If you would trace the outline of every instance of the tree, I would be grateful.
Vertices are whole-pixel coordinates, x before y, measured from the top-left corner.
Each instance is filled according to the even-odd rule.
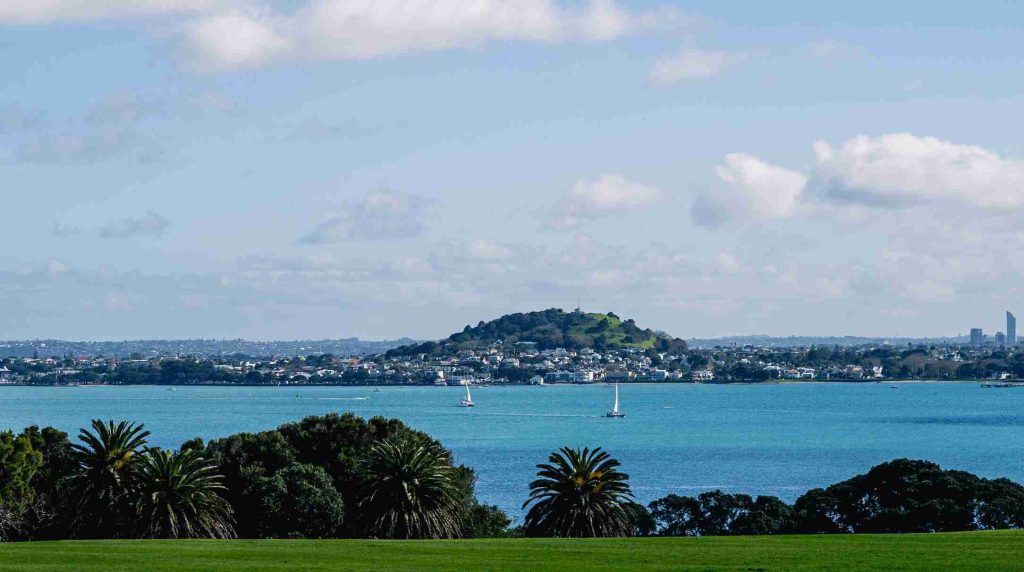
[[[139,536],[145,538],[233,538],[232,510],[228,502],[218,494],[224,489],[216,467],[206,460],[199,451],[191,450],[176,453],[155,449],[148,449],[135,464],[139,479],[136,506],[136,517],[135,528]]]
[[[35,497],[31,481],[42,465],[42,455],[32,447],[32,443],[24,434],[16,436],[12,431],[0,432],[0,540],[7,540],[24,532],[26,515]]]
[[[699,501],[692,497],[671,494],[648,504],[650,512],[656,523],[657,533],[662,536],[700,536],[703,531],[700,525],[701,509]]]
[[[1015,527],[1024,526],[1024,487],[1006,480],[987,480],[963,471],[944,470],[937,464],[925,461],[898,459],[874,467],[867,473],[825,488],[808,491],[797,500],[795,507],[801,532],[849,532],[896,533],[957,531]]]
[[[511,534],[510,530],[511,520],[505,512],[495,505],[486,505],[479,502],[474,493],[476,480],[474,470],[464,466],[455,467],[455,484],[461,504],[462,538],[489,538],[506,537]]]
[[[262,538],[330,538],[338,536],[342,532],[344,521],[344,503],[331,478],[321,467],[305,464],[294,464],[269,477],[260,478],[246,493],[252,505],[258,507],[255,513],[257,535]]]
[[[222,482],[226,489],[223,495],[234,507],[236,522],[236,533],[241,537],[258,537],[259,512],[261,508],[248,497],[244,493],[260,479],[271,476],[278,471],[295,463],[295,451],[277,430],[256,433],[242,433],[209,442],[204,451],[204,456],[216,464],[224,477]],[[192,448],[198,443],[186,443]]]
[[[510,535],[509,528],[511,524],[511,520],[507,514],[496,505],[488,505],[475,502],[463,513],[461,520],[463,524],[462,536],[466,538],[493,538],[506,537]]]
[[[78,462],[67,433],[51,427],[29,426],[22,433],[31,443],[32,447],[42,455],[42,464],[31,480],[35,498],[26,515],[25,527],[31,539],[59,539],[68,537],[70,522],[74,520],[74,504],[67,492],[68,481],[72,479],[78,469]]]
[[[382,538],[411,539],[458,538],[461,534],[460,505],[453,470],[447,453],[440,448],[405,440],[389,440],[373,446],[362,466],[365,481],[359,509],[363,531],[369,535]]]
[[[92,420],[93,432],[82,428],[78,437],[83,444],[72,444],[79,469],[73,483],[74,495],[78,500],[78,513],[74,527],[81,536],[114,537],[124,534],[122,524],[130,505],[130,495],[134,475],[132,468],[150,433],[142,425],[122,421],[116,425],[113,421]]]
[[[573,449],[564,447],[549,456],[549,463],[537,465],[539,478],[531,483],[531,493],[523,508],[531,505],[524,522],[527,536],[590,537],[612,537],[631,536],[634,532],[628,508],[634,501],[628,482],[628,475],[618,470],[620,463],[601,449]]]
[[[294,453],[295,462],[321,466],[334,480],[335,486],[342,494],[347,507],[356,507],[362,500],[362,489],[365,482],[363,471],[363,462],[373,447],[382,442],[390,440],[422,444],[435,448],[450,456],[438,442],[424,433],[412,430],[399,420],[377,417],[366,420],[350,413],[342,414],[331,413],[327,415],[307,417],[298,422],[282,425],[277,430]]]
[[[776,497],[768,496],[753,497],[743,494],[729,494],[716,490],[700,494],[697,498],[671,495],[650,503],[651,514],[657,525],[657,534],[664,536],[756,535],[777,534],[793,530],[793,508]]]

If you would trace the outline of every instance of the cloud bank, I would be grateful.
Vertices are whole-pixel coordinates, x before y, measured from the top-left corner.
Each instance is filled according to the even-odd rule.
[[[815,162],[810,172],[806,174],[770,164],[756,157],[744,154],[731,154],[715,169],[722,183],[697,197],[691,212],[696,223],[713,226],[736,221],[787,218],[802,212],[812,212],[827,207],[856,207],[893,210],[913,207],[967,209],[979,209],[995,212],[1024,208],[1024,161],[1003,157],[981,147],[959,144],[937,138],[904,133],[894,133],[874,137],[858,135],[835,147],[824,141],[813,143]]]
[[[349,240],[397,240],[413,238],[422,234],[425,228],[425,216],[432,201],[418,195],[386,190],[377,190],[369,193],[359,200],[346,205],[338,212],[317,225],[307,234],[300,238],[300,243],[313,245],[334,243]]]
[[[579,179],[564,196],[557,212],[557,219],[553,225],[557,228],[568,228],[574,226],[579,219],[591,219],[618,214],[641,209],[655,205],[664,198],[664,193],[655,187],[631,181],[619,174],[605,173],[593,179]]]

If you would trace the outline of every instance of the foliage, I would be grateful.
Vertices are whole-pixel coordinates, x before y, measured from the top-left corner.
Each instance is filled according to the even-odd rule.
[[[388,357],[407,355],[448,353],[462,348],[500,342],[507,344],[526,342],[536,344],[539,349],[567,348],[571,349],[594,348],[600,350],[628,348],[655,349],[661,351],[680,352],[686,350],[686,344],[683,340],[671,337],[663,333],[640,328],[631,320],[622,320],[613,314],[569,312],[554,308],[542,311],[510,314],[489,322],[481,322],[475,327],[468,326],[461,332],[452,335],[444,340],[400,347],[386,352]]]
[[[461,535],[462,527],[459,500],[454,471],[447,453],[439,448],[411,441],[389,440],[374,446],[362,466],[365,482],[363,497],[359,505],[360,516],[367,533],[376,537],[405,539],[422,538],[456,538]]]
[[[247,500],[257,507],[255,515],[256,535],[262,538],[330,538],[338,536],[344,528],[344,503],[331,478],[322,467],[306,464],[294,464],[268,477],[259,478],[246,493]]]
[[[258,433],[240,433],[221,439],[211,441],[204,450],[204,456],[216,464],[223,476],[224,496],[234,506],[236,522],[236,533],[241,537],[259,537],[258,522],[260,507],[243,494],[260,479],[271,476],[278,471],[295,463],[295,451],[278,431],[267,431]],[[188,446],[193,447],[199,444],[195,443]]]
[[[21,533],[25,523],[26,515],[35,497],[31,481],[43,464],[42,454],[33,448],[31,441],[24,433],[16,436],[12,431],[0,432],[0,540],[6,540]]]
[[[177,453],[146,448],[148,433],[140,424],[95,421],[80,433],[78,444],[70,444],[65,433],[52,428],[28,427],[22,435],[0,435],[0,486],[11,493],[0,499],[0,524],[11,539],[150,537],[221,538],[236,534],[246,537],[335,537],[365,534],[386,537],[491,537],[507,535],[510,519],[498,507],[480,504],[474,493],[475,476],[471,468],[450,465],[451,453],[426,434],[412,430],[397,420],[379,417],[367,420],[352,415],[329,414],[286,424],[270,431],[236,434],[204,444],[200,438],[184,442]],[[397,444],[404,457],[382,455],[378,444]],[[398,488],[409,494],[403,499],[392,494]]]
[[[42,454],[33,448],[31,440],[23,434],[17,436],[11,431],[0,432],[0,502],[5,508],[16,509],[21,509],[31,501],[34,492],[31,484],[31,480],[42,465]]]
[[[81,429],[78,439],[83,443],[71,445],[79,468],[73,482],[74,495],[78,500],[78,512],[75,524],[76,535],[90,537],[114,537],[123,535],[125,530],[125,520],[130,507],[129,494],[133,485],[134,465],[150,434],[142,425],[123,421],[117,424],[111,421],[92,420],[92,431]]]
[[[366,420],[349,413],[307,417],[298,422],[283,425],[274,430],[257,433],[243,433],[212,441],[205,447],[206,455],[217,463],[225,476],[226,496],[235,508],[237,521],[236,530],[240,537],[260,537],[259,515],[264,509],[247,491],[261,479],[274,476],[277,472],[297,464],[306,464],[320,467],[327,474],[342,497],[344,507],[356,507],[362,499],[364,482],[361,463],[373,446],[388,439],[408,440],[440,448],[440,444],[425,434],[410,429],[398,420],[379,417]],[[359,514],[353,510],[346,510],[344,524],[338,535],[360,534],[365,528],[357,519]],[[200,446],[196,441],[188,446]]]
[[[224,489],[216,467],[203,458],[199,451],[184,451],[176,453],[149,448],[136,465],[139,488],[137,492],[135,525],[141,538],[233,538],[234,533],[231,523],[232,507],[218,494]]]
[[[898,459],[874,467],[867,473],[822,489],[810,490],[796,501],[795,507],[802,532],[930,532],[1018,528],[1024,526],[1024,487],[1005,479],[988,480],[963,471],[943,470],[937,464],[925,461]]]
[[[628,475],[617,470],[621,464],[599,448],[592,450],[585,448],[581,450],[564,447],[549,456],[549,463],[537,465],[539,478],[531,483],[531,495],[522,508],[532,505],[525,518],[525,531],[528,536],[594,537],[630,536],[634,531],[627,507],[634,502],[628,482]]]
[[[652,516],[657,524],[657,534],[665,536],[701,536],[777,534],[791,531],[793,527],[792,507],[775,497],[765,496],[752,497],[742,494],[729,494],[717,490],[703,493],[696,498],[671,495],[650,503],[649,508]]]

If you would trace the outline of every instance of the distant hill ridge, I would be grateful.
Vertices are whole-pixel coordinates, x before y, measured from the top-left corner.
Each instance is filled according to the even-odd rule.
[[[399,347],[388,351],[388,355],[438,354],[500,342],[511,344],[526,342],[536,344],[539,349],[567,348],[575,350],[589,348],[599,351],[603,350],[632,348],[665,351],[682,351],[686,349],[686,342],[663,333],[639,328],[632,319],[624,320],[612,312],[605,313],[567,312],[561,309],[554,308],[546,310],[505,315],[489,322],[480,322],[474,327],[467,325],[462,332],[456,333],[443,340]]]

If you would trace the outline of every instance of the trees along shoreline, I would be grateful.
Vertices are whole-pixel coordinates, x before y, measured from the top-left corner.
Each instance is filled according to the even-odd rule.
[[[642,506],[633,498],[628,476],[614,457],[601,449],[562,447],[540,465],[523,508],[528,509],[523,525],[513,528],[511,519],[496,506],[483,504],[475,497],[473,469],[452,463],[452,453],[436,440],[393,419],[331,414],[309,417],[262,432],[236,434],[206,442],[194,438],[173,451],[148,446],[149,433],[141,424],[96,420],[72,442],[66,433],[50,427],[0,432],[0,540],[50,540],[72,538],[371,538],[426,539],[519,536],[577,537],[756,535],[763,534],[932,532],[1024,528],[1024,487],[1006,479],[987,479],[962,471],[945,470],[931,462],[898,458],[845,481],[808,491],[791,504],[774,497],[711,491],[692,497],[672,494]]]

